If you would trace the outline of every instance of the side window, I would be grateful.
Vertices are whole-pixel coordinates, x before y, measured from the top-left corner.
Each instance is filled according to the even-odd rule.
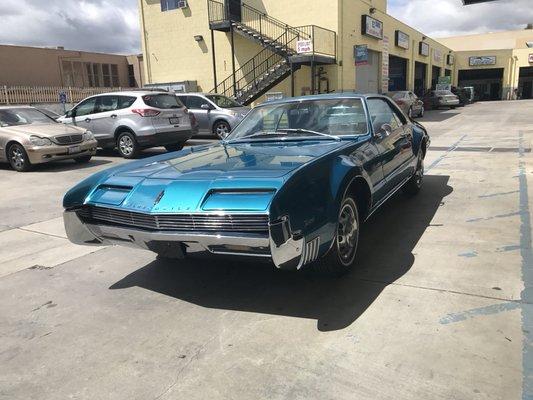
[[[380,98],[367,99],[369,112],[374,130],[374,132],[382,132],[382,126],[385,124],[389,124],[393,130],[397,129],[399,125],[398,121],[395,116],[395,113],[391,107],[388,102]]]
[[[119,96],[118,99],[118,109],[125,109],[131,107],[136,100],[136,97],[128,96]]]
[[[186,106],[184,107],[190,108],[188,102],[188,97],[186,96],[176,96],[179,100],[180,101]]]
[[[201,109],[202,104],[206,104],[210,106],[210,105],[207,101],[202,98],[198,96],[188,96],[187,105],[189,109]]]
[[[105,112],[114,111],[118,109],[118,96],[100,96],[98,97],[97,97],[95,109],[94,113],[100,113]]]
[[[95,113],[94,112],[96,101],[96,97],[85,100],[76,107],[76,116],[83,116],[91,114]]]

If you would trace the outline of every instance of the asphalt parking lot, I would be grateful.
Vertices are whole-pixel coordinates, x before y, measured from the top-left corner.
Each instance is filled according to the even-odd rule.
[[[338,280],[307,273],[281,273],[264,264],[195,260],[173,265],[156,260],[153,253],[117,247],[87,248],[68,243],[62,225],[61,198],[66,190],[89,174],[124,161],[112,153],[100,153],[87,167],[64,161],[21,174],[0,166],[0,399],[506,399],[533,399],[533,255],[531,249],[531,213],[529,201],[533,192],[531,149],[533,101],[476,103],[463,109],[429,112],[422,120],[432,136],[432,147],[426,160],[425,186],[417,197],[410,199],[398,194],[372,218],[363,230],[357,270]]]

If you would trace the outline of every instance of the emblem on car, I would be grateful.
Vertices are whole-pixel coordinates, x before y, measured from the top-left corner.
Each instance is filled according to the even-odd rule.
[[[163,190],[162,190],[161,191],[156,198],[153,205],[154,205],[154,206],[158,204],[164,195],[165,191]]]

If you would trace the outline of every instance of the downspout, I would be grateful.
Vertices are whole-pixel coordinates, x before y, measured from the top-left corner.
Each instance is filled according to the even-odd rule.
[[[337,37],[338,42],[337,49],[337,62],[339,63],[340,79],[340,88],[341,94],[344,90],[344,68],[343,51],[343,47],[344,27],[343,20],[344,16],[343,9],[344,0],[338,0],[340,4],[340,8],[338,13],[339,17],[340,24]],[[337,90],[339,86],[338,84]],[[355,90],[355,84],[354,87]]]
[[[139,0],[139,4],[141,24],[142,40],[144,47],[144,57],[143,57],[146,67],[146,72],[148,83],[152,83],[152,74],[151,69],[150,54],[148,50],[148,42],[146,38],[145,19],[144,11],[143,0]]]

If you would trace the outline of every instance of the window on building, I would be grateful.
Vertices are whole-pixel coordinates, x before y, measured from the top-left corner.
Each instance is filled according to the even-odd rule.
[[[137,87],[137,82],[136,82],[134,66],[131,64],[129,64],[128,67],[128,74],[129,86],[132,87]]]
[[[161,7],[161,11],[167,11],[175,9],[180,8],[180,4],[178,4],[183,2],[179,0],[160,0]]]
[[[118,65],[114,64],[112,64],[110,65],[111,71],[111,83],[112,87],[119,87],[120,85],[120,83],[118,73]]]
[[[103,81],[103,86],[106,87],[111,87],[111,76],[110,65],[108,64],[104,64],[102,65]]]

